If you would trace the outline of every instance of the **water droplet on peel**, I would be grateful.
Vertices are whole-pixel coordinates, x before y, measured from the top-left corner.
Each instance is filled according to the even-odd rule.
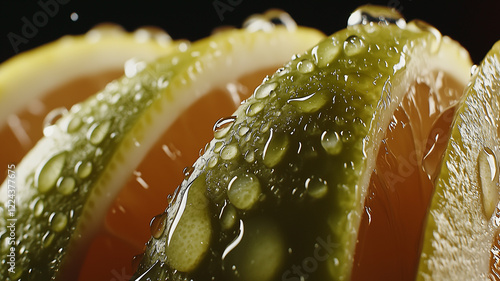
[[[294,30],[298,27],[296,23],[289,14],[285,12],[280,10],[274,9],[275,10],[270,10],[263,15],[259,14],[253,15],[251,16],[243,23],[243,27],[251,32],[260,31],[269,31],[273,29],[277,25],[281,25],[285,26],[289,30]]]
[[[245,161],[248,161],[246,162],[251,163],[255,161],[255,155],[254,151],[250,150],[246,152],[244,156]]]
[[[136,74],[140,72],[146,68],[146,63],[143,61],[139,61],[139,60],[135,58],[131,58],[133,59],[130,59],[125,62],[124,69],[125,75],[129,78],[134,77]]]
[[[307,113],[314,113],[320,109],[330,100],[331,96],[326,95],[321,92],[315,92],[317,93],[312,93],[302,97],[297,97],[287,100],[287,103],[291,104],[302,112]]]
[[[53,241],[55,236],[52,232],[48,231],[47,231],[42,238],[42,244],[44,248],[49,248],[51,245]]]
[[[358,8],[352,13],[348,19],[348,26],[360,25],[366,25],[375,23],[381,25],[396,24],[398,27],[403,28],[406,26],[406,21],[402,15],[394,8],[383,7],[370,5],[365,5]]]
[[[236,144],[232,144],[224,146],[221,150],[220,155],[220,157],[224,160],[230,160],[234,158],[238,155],[239,151],[239,150]]]
[[[326,181],[321,179],[322,178],[310,177],[312,178],[308,178],[305,182],[305,187],[309,196],[310,196],[317,199],[321,198],[325,196],[328,190],[328,186]]]
[[[247,210],[251,208],[258,200],[259,196],[261,192],[261,188],[259,180],[253,175],[249,174],[244,174],[242,175],[234,176],[229,183],[227,191],[228,198],[231,203],[237,208],[243,210]]]
[[[58,212],[59,213],[52,213],[49,218],[49,222],[51,226],[51,229],[56,232],[60,232],[65,229],[68,221],[68,219],[66,215],[62,213]]]
[[[40,198],[36,198],[38,199],[35,199],[33,207],[33,213],[35,217],[39,217],[43,213],[44,209],[44,201]]]
[[[236,210],[233,206],[233,205],[228,204],[223,207],[219,216],[220,221],[222,229],[224,230],[228,230],[234,227],[235,224],[237,220],[237,214]]]
[[[47,192],[55,186],[56,182],[59,177],[64,166],[66,161],[66,152],[62,152],[55,155],[41,165],[40,165],[35,174],[35,185],[41,193]]]
[[[348,56],[353,56],[361,53],[366,51],[367,48],[363,39],[355,35],[351,35],[353,36],[350,36],[344,41],[343,46],[344,53]]]
[[[74,178],[70,177],[61,177],[57,182],[56,187],[57,185],[57,189],[61,194],[66,195],[68,195],[72,193],[75,189],[75,185],[76,183]]]
[[[321,136],[321,144],[322,146],[328,154],[333,155],[338,155],[342,150],[343,144],[338,133],[334,131],[324,131]]]
[[[76,116],[72,118],[68,123],[66,131],[69,133],[73,133],[74,132],[80,128],[82,124],[82,120],[78,117]]]
[[[329,65],[336,57],[340,51],[342,45],[338,43],[335,38],[331,38],[330,40],[326,40],[320,43],[311,50],[311,53],[314,60],[318,67],[324,67]]]
[[[184,168],[183,171],[183,172],[185,179],[189,178],[189,177],[192,173],[194,171],[194,167],[192,166],[188,166]]]
[[[91,174],[92,170],[93,167],[91,162],[87,161],[80,161],[76,164],[75,169],[75,173],[82,179],[86,178],[87,177]]]
[[[213,130],[215,139],[216,138],[223,138],[229,131],[232,127],[236,119],[236,116],[230,116],[232,117],[227,117],[219,119],[214,125]]]
[[[470,69],[470,75],[472,76],[476,74],[478,70],[478,65],[474,64]]]
[[[213,156],[208,160],[207,164],[209,168],[212,168],[216,166],[218,162],[218,158],[217,156]]]
[[[309,60],[302,60],[297,63],[297,70],[302,73],[309,73],[315,70],[315,64]]]
[[[241,138],[242,137],[246,135],[249,131],[250,129],[248,127],[244,126],[240,128],[239,127],[238,134]]]
[[[99,145],[106,137],[108,135],[109,129],[111,125],[111,121],[107,120],[107,121],[100,123],[94,123],[89,129],[87,133],[87,139],[89,140],[91,144],[95,145]]]
[[[270,93],[276,89],[279,83],[273,82],[269,83],[265,83],[260,85],[255,89],[254,94],[255,98],[258,99],[263,99],[268,97],[269,95],[270,97]]]
[[[265,145],[263,152],[262,158],[265,165],[271,168],[279,164],[286,154],[289,147],[289,143],[288,136],[284,134],[274,132],[271,128],[269,137]]]
[[[60,118],[68,113],[68,110],[64,107],[60,107],[50,111],[45,117],[43,121],[43,127],[44,129],[55,124]]]
[[[500,186],[498,172],[498,166],[496,157],[493,151],[490,148],[486,147],[480,151],[478,157],[478,176],[479,184],[482,190],[483,204],[483,209],[485,216],[489,219],[494,212],[499,200],[500,194]]]
[[[154,238],[159,239],[163,234],[165,230],[166,226],[166,219],[167,213],[165,212],[161,214],[156,216],[151,220],[150,225],[150,230],[151,234]]]
[[[255,102],[250,104],[249,104],[245,111],[246,115],[250,117],[254,116],[260,112],[261,112],[263,108],[264,110],[265,104],[260,102]]]

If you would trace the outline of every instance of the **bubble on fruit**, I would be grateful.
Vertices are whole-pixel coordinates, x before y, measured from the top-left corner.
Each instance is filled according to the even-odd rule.
[[[67,152],[62,152],[53,156],[41,165],[40,165],[35,174],[35,185],[41,193],[45,193],[52,189],[55,185],[58,179],[65,164],[66,160]]]
[[[150,230],[151,234],[154,238],[159,239],[163,234],[165,230],[166,226],[166,221],[167,213],[165,212],[161,214],[156,216],[151,220],[150,225]]]
[[[301,73],[309,73],[315,70],[315,64],[309,60],[302,60],[297,63],[297,70]]]
[[[227,117],[219,119],[214,125],[213,130],[215,139],[216,138],[223,138],[229,131],[232,127],[236,119],[236,116],[230,116],[232,117]]]
[[[87,133],[87,138],[90,142],[90,143],[94,145],[98,145],[105,139],[108,134],[111,125],[111,121],[107,120],[99,124],[98,122],[92,124]]]
[[[75,187],[76,183],[74,178],[70,177],[60,177],[58,181],[57,182],[57,189],[60,193],[64,195],[68,195],[72,193],[75,189]]]
[[[348,21],[348,26],[361,25],[377,24],[381,25],[396,24],[398,27],[403,28],[406,26],[406,21],[402,15],[396,10],[392,8],[381,7],[377,6],[366,5],[358,8],[349,16]]]
[[[237,208],[243,210],[247,210],[251,208],[257,201],[261,192],[261,188],[259,180],[253,175],[249,174],[244,174],[242,175],[234,176],[229,183],[227,191],[228,198],[231,203]]]
[[[305,182],[305,187],[307,191],[307,194],[312,197],[317,199],[321,198],[325,196],[328,190],[328,186],[326,181],[320,178],[314,177],[309,177]]]
[[[57,120],[58,120],[69,112],[68,111],[65,107],[60,107],[52,110],[46,115],[43,121],[43,126],[44,130],[49,127],[55,124]]]
[[[236,144],[230,144],[225,146],[221,149],[220,156],[223,160],[230,160],[234,158],[238,155],[239,151],[239,150]]]
[[[329,100],[329,96],[320,92],[315,92],[304,96],[291,98],[287,100],[287,104],[288,103],[292,105],[299,110],[304,113],[313,113],[317,111],[323,107]]]
[[[262,156],[263,161],[266,166],[272,168],[279,164],[286,154],[289,147],[289,140],[287,135],[281,133],[275,132],[271,128],[269,136],[265,144]]]
[[[336,57],[340,51],[341,45],[336,40],[336,38],[330,38],[320,43],[311,50],[311,54],[314,60],[315,64],[319,67],[324,67],[329,65]]]
[[[289,14],[283,11],[279,10],[271,10],[263,14],[258,14],[250,16],[243,24],[243,27],[251,32],[260,31],[269,31],[273,29],[276,25],[280,25],[284,26],[289,30],[293,31],[297,28],[297,24]]]
[[[75,173],[82,179],[86,178],[87,177],[91,174],[93,166],[91,162],[87,161],[80,161],[76,164],[75,169]]]
[[[248,117],[254,116],[260,112],[264,109],[265,104],[261,102],[255,102],[250,104],[249,104],[245,112]]]
[[[39,217],[43,213],[44,209],[44,201],[40,198],[35,198],[37,199],[33,200],[32,205],[33,213],[35,217]]]
[[[353,56],[361,53],[366,51],[367,47],[365,44],[364,40],[358,36],[354,35],[350,36],[344,41],[343,46],[344,53],[348,56]]]
[[[66,215],[60,212],[53,212],[49,217],[49,223],[51,227],[52,230],[56,232],[60,232],[65,229],[68,221],[68,219]]]
[[[270,83],[266,83],[262,84],[255,89],[254,95],[256,99],[263,99],[268,97],[269,95],[270,97],[270,93],[276,89],[279,83],[273,82]]]
[[[226,204],[222,209],[220,214],[219,217],[222,229],[224,230],[228,230],[234,227],[235,224],[237,220],[237,214],[236,210],[232,204]]]
[[[324,131],[321,136],[321,144],[322,146],[328,154],[333,155],[337,155],[341,152],[343,147],[343,143],[339,135],[336,131]]]
[[[480,151],[478,157],[478,175],[479,185],[482,191],[483,209],[485,216],[489,219],[495,210],[499,200],[500,188],[499,178],[498,173],[498,166],[496,157],[494,152],[490,148],[486,147]]]
[[[130,78],[133,77],[146,68],[146,63],[135,58],[134,58],[127,60],[124,65],[124,70],[126,77]]]
[[[51,245],[54,239],[55,235],[51,231],[47,231],[42,238],[42,244],[44,248],[49,248]]]

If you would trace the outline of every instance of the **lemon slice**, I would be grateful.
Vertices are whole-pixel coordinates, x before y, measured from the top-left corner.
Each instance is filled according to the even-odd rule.
[[[9,232],[2,233],[2,259],[0,275],[9,280],[72,280],[76,278],[83,252],[100,226],[108,207],[140,161],[161,135],[174,121],[177,116],[211,89],[224,86],[242,76],[260,69],[280,65],[294,53],[301,52],[324,37],[320,32],[312,29],[288,25],[284,26],[265,25],[265,30],[257,28],[264,20],[253,23],[246,29],[221,32],[188,46],[184,44],[176,51],[148,65],[140,61],[130,66],[124,77],[107,85],[105,89],[86,101],[75,105],[54,124],[44,129],[44,136],[16,167],[16,235],[14,240],[16,259],[16,273],[8,273]],[[10,185],[8,180],[3,183],[0,198],[2,202],[0,228],[5,229],[9,219],[7,191]]]
[[[418,278],[420,280],[497,280],[500,272],[498,264],[499,255],[499,223],[500,213],[498,208],[500,189],[498,164],[499,144],[498,125],[500,121],[500,99],[499,95],[500,83],[500,42],[497,42],[486,56],[480,66],[473,69],[473,76],[458,110],[439,176],[436,183],[436,189],[431,204],[426,228]]]
[[[370,186],[374,173],[383,171],[377,163],[377,156],[401,107],[403,112],[414,85],[421,83],[430,89],[414,98],[428,101],[417,115],[430,108],[434,119],[456,103],[468,79],[471,63],[466,51],[449,37],[444,37],[433,27],[420,21],[407,22],[393,10],[366,6],[354,13],[347,29],[337,32],[303,54],[295,56],[288,64],[263,82],[236,112],[215,127],[214,137],[207,150],[195,163],[193,172],[182,183],[174,198],[161,218],[163,222],[149,242],[134,280],[349,280],[359,260],[355,260],[355,250],[366,238],[358,236],[362,215],[371,211],[364,209],[366,200],[372,196]],[[429,139],[430,132],[420,128],[421,120],[405,127],[426,135],[413,138],[402,146],[424,143]],[[445,85],[440,75],[456,80],[456,86]],[[365,270],[373,279],[387,280],[377,272]],[[425,155],[425,145],[416,152],[420,164]],[[397,222],[389,228],[396,232],[403,223]],[[385,262],[380,252],[375,262]],[[390,265],[384,265],[388,269],[400,273]],[[398,167],[387,172],[398,173]],[[374,221],[382,217],[374,214]],[[427,204],[420,212],[425,213]],[[418,185],[415,192],[421,193]]]
[[[66,36],[56,41],[18,55],[0,65],[0,135],[4,142],[9,144],[0,148],[1,159],[0,166],[5,167],[10,163],[18,163],[29,150],[42,136],[43,126],[55,120],[72,105],[83,100],[101,89],[110,81],[123,75],[124,63],[130,59],[149,61],[173,51],[181,42],[173,42],[168,34],[160,30],[149,27],[140,28],[132,32],[127,32],[117,25],[109,24],[101,24],[83,35],[73,36]]]

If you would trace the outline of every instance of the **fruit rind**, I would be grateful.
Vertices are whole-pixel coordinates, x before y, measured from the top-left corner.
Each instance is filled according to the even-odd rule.
[[[498,164],[498,127],[500,107],[500,42],[497,42],[473,74],[455,116],[450,140],[442,162],[441,170],[436,182],[435,192],[430,207],[425,233],[417,280],[487,280],[490,275],[490,261],[499,226],[498,197],[488,198],[490,193],[494,195],[499,193]],[[485,162],[485,157],[491,157],[491,163]],[[490,187],[497,190],[483,190]]]

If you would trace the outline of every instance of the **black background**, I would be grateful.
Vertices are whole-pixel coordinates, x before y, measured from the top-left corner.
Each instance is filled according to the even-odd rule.
[[[103,22],[113,22],[121,25],[129,31],[141,26],[148,25],[158,26],[165,30],[175,39],[183,38],[193,40],[208,36],[214,28],[223,25],[241,26],[245,18],[252,14],[262,12],[270,8],[280,8],[291,14],[298,24],[317,28],[328,35],[346,26],[348,16],[357,6],[368,3],[395,7],[403,13],[408,20],[419,18],[428,22],[437,27],[443,34],[448,35],[457,40],[469,50],[475,63],[479,62],[495,42],[500,39],[500,0],[481,1],[477,0],[455,1],[402,0],[342,1],[280,1],[224,0],[182,1],[178,0],[146,1],[123,1],[58,0],[67,4],[59,4],[59,11],[37,30],[36,34],[25,43],[19,45],[19,53],[56,39],[66,34],[79,34],[84,33],[97,24]],[[12,33],[22,36],[23,17],[31,21],[36,12],[43,10],[37,2],[58,1],[56,0],[0,0],[0,63],[16,54],[7,34]],[[232,9],[224,12],[222,21],[213,5],[215,1],[233,5]],[[71,13],[77,13],[79,17],[77,21],[72,21],[70,17]]]

